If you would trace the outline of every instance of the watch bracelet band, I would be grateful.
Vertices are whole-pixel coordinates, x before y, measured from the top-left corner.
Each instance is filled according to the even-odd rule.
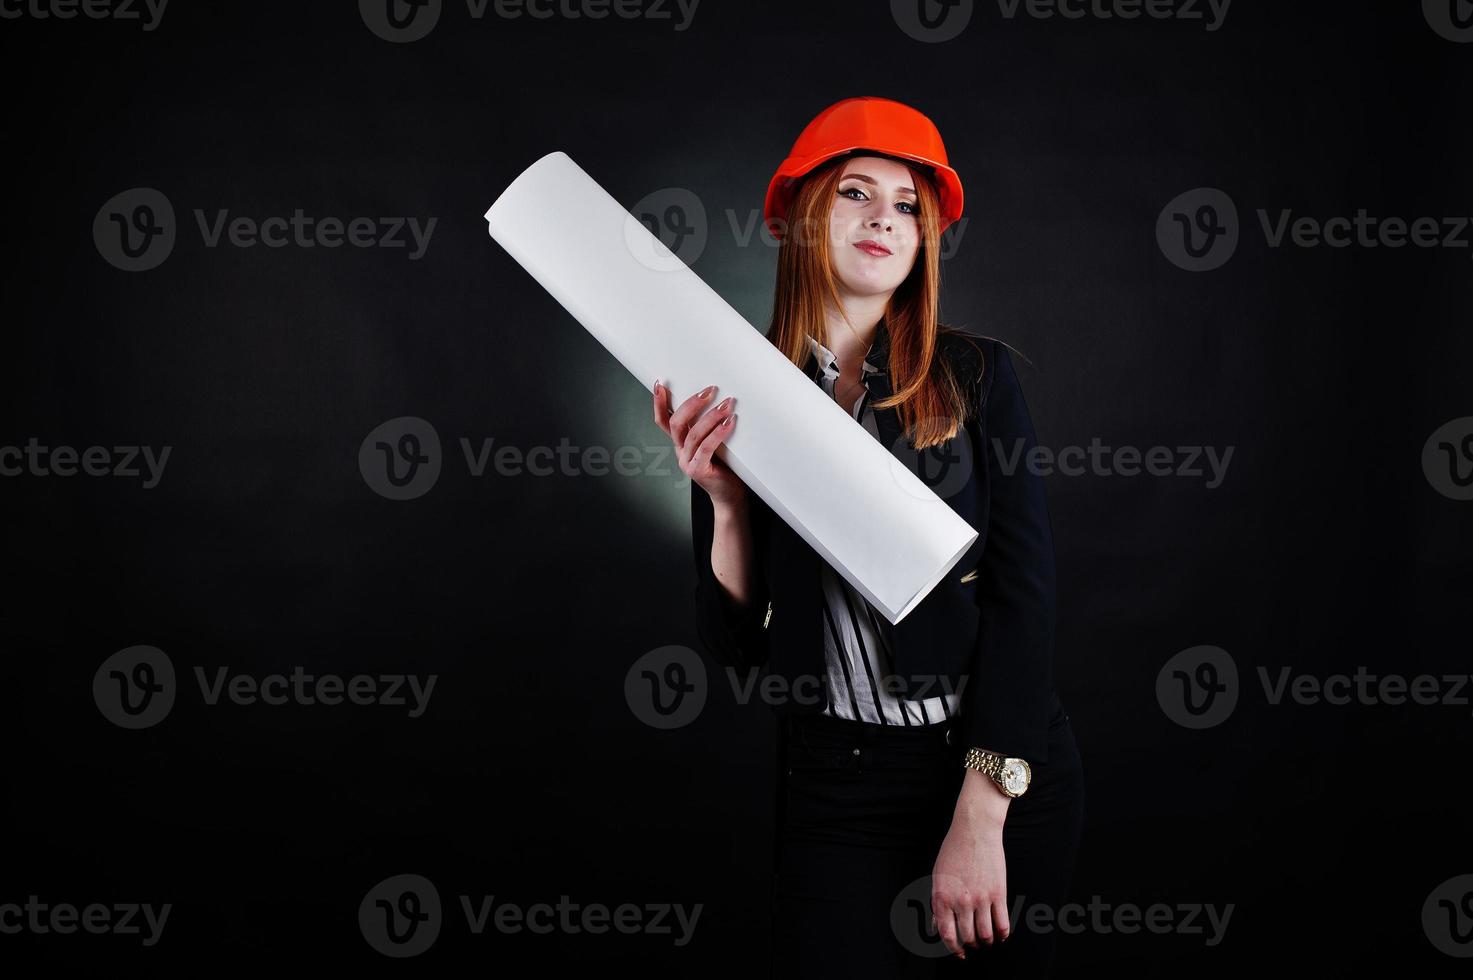
[[[963,761],[965,767],[978,770],[995,781],[1000,781],[1002,770],[1004,766],[1004,757],[999,754],[973,747],[968,749]]]

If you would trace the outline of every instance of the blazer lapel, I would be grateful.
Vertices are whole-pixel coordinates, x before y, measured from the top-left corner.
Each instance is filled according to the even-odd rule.
[[[897,410],[891,406],[886,408],[872,408],[879,440],[884,447],[903,462],[902,452],[908,448],[908,442],[903,446],[899,445],[902,433]],[[873,377],[869,383],[870,399],[874,402],[889,397],[892,393],[889,375],[887,371]]]

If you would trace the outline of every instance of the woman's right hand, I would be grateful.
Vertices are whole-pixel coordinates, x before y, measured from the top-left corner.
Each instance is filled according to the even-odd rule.
[[[657,380],[653,393],[655,422],[672,438],[682,471],[706,490],[715,507],[738,506],[746,503],[748,487],[715,453],[735,426],[734,398],[729,397],[705,414],[701,414],[715,392],[714,384],[688,398],[672,413],[670,390]]]

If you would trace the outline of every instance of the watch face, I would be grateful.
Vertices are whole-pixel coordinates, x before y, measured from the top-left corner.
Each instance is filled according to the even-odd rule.
[[[1031,774],[1030,774],[1025,763],[1020,760],[1014,759],[1006,763],[1002,772],[1003,784],[1007,790],[1015,795],[1021,795],[1028,787]]]

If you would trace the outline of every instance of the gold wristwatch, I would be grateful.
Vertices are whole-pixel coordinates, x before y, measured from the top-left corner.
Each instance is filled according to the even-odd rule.
[[[999,754],[973,747],[969,748],[964,759],[964,766],[981,772],[993,780],[1005,795],[1016,798],[1026,792],[1031,782],[1031,767],[1023,759],[1015,757],[1005,757]]]

